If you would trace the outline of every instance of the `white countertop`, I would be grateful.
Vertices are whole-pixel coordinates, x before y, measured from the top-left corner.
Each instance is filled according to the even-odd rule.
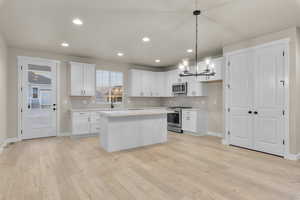
[[[145,109],[143,110],[122,110],[116,111],[118,110],[112,111],[100,111],[101,114],[106,117],[120,117],[137,116],[141,116],[156,115],[160,115],[174,112],[166,109]]]
[[[146,108],[148,107],[142,108],[116,108],[112,109],[108,108],[96,108],[90,107],[92,108],[74,108],[70,109],[70,112],[91,112],[95,111],[93,112],[104,111],[123,111],[140,110],[165,110],[168,108],[164,107],[150,107]]]
[[[190,108],[186,109],[183,109],[183,111],[206,111],[206,109],[202,108]]]

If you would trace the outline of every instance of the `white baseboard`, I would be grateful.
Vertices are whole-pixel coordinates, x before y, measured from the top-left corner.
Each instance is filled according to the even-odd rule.
[[[222,144],[225,145],[229,145],[229,144],[226,139],[222,139]]]
[[[6,144],[15,143],[15,142],[19,142],[21,140],[18,138],[7,138],[6,140]]]
[[[284,157],[284,158],[288,160],[292,160],[295,161],[300,160],[300,153],[298,154],[289,154]]]
[[[2,153],[5,147],[11,143],[14,143],[20,141],[20,139],[18,138],[8,138],[3,142],[2,143],[0,146],[0,153]]]
[[[207,132],[207,135],[211,136],[215,136],[218,137],[223,138],[223,133],[209,132]]]
[[[1,143],[0,146],[0,154],[1,154],[6,146],[7,145],[5,141]]]

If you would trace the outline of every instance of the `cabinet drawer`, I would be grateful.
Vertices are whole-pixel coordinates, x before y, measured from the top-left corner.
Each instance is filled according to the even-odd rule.
[[[73,117],[76,118],[87,118],[91,115],[90,114],[89,112],[75,112],[74,114],[73,112]]]
[[[91,124],[91,127],[90,132],[93,133],[100,133],[101,129],[100,124]]]
[[[72,126],[72,131],[73,135],[77,135],[88,134],[89,132],[89,122],[88,118],[84,118],[76,117],[78,118],[74,118]]]
[[[92,123],[99,123],[101,118],[100,113],[96,112],[92,112],[90,116],[91,122]]]

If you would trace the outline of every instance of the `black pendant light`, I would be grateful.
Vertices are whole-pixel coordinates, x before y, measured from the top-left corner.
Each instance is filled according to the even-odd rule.
[[[193,14],[196,18],[196,37],[195,52],[196,72],[194,73],[190,72],[190,68],[187,60],[183,60],[179,67],[182,71],[183,72],[178,75],[181,77],[196,76],[213,76],[216,74],[213,69],[209,69],[212,68],[213,68],[213,64],[210,63],[210,59],[207,60],[206,65],[206,69],[201,72],[198,72],[198,18],[201,13],[201,11],[200,10],[197,10],[193,11]]]

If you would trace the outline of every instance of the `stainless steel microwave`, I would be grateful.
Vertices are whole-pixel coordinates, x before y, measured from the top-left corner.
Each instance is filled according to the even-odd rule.
[[[175,95],[186,95],[187,93],[187,82],[182,82],[184,83],[177,83],[172,85],[172,93]]]

